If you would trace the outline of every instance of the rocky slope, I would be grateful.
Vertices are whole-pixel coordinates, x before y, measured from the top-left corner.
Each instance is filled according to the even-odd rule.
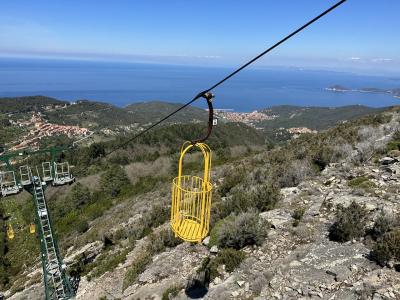
[[[271,224],[264,230],[269,233],[261,245],[246,246],[243,250],[246,254],[244,261],[232,272],[227,272],[224,264],[218,268],[218,274],[209,285],[203,299],[362,299],[400,299],[400,273],[395,270],[399,267],[394,261],[383,268],[370,259],[370,246],[363,237],[342,243],[331,241],[328,236],[329,228],[335,220],[336,204],[347,206],[354,201],[365,206],[368,211],[368,228],[372,226],[379,213],[400,214],[400,161],[399,152],[391,151],[391,157],[380,156],[381,160],[366,159],[361,163],[355,164],[353,160],[363,149],[361,141],[346,158],[330,164],[317,176],[308,176],[295,187],[288,187],[280,189],[281,199],[273,209],[260,213],[260,217]],[[123,262],[99,277],[82,276],[76,299],[161,299],[168,288],[175,287],[176,293],[175,299],[190,299],[184,289],[190,277],[194,275],[205,257],[215,257],[219,251],[217,247],[208,247],[208,238],[201,244],[192,245],[185,243],[163,249],[154,255],[132,284],[125,285],[125,278],[132,265],[141,259],[153,241],[147,236],[136,241]],[[121,228],[138,226],[146,212],[150,203],[157,202],[165,206],[169,201],[169,184],[165,183],[157,190],[121,203],[114,207],[90,226],[104,226],[112,233]],[[399,114],[394,113],[391,123],[375,127],[374,144],[387,143],[398,129]],[[104,248],[102,242],[96,241],[90,244],[68,250],[67,261],[74,263],[81,253],[96,258]],[[14,295],[9,299],[41,299],[42,285],[36,284]],[[235,164],[216,166],[212,175],[218,187],[223,182],[226,172]],[[370,187],[351,185],[352,180],[363,177],[368,179]],[[295,226],[294,214],[300,207],[304,212]],[[270,154],[266,152],[250,159],[262,160]],[[169,225],[163,224],[153,231],[158,232],[163,230]],[[122,249],[126,241],[117,246]]]

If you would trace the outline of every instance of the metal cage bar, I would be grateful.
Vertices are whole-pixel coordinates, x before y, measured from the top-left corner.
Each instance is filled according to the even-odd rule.
[[[186,241],[193,242],[200,242],[208,234],[209,228],[212,193],[212,185],[210,181],[211,155],[211,150],[206,144],[202,143],[191,144],[187,142],[182,146],[177,177],[173,179],[172,188],[171,228],[177,236]],[[182,174],[183,170],[183,162],[185,154],[194,146],[202,152],[204,161],[204,169],[203,178],[196,176]]]
[[[30,185],[32,183],[31,178],[30,169],[28,165],[23,165],[25,166],[20,166],[19,171],[20,169],[20,174],[21,184],[25,186]]]
[[[43,162],[42,165],[43,181],[45,181],[45,182],[53,180],[52,171],[52,169],[51,162]]]
[[[6,171],[0,173],[0,188],[1,196],[6,197],[6,196],[16,194],[20,192],[20,187],[17,182],[16,180],[15,173],[14,171]]]
[[[72,176],[70,172],[70,168],[68,162],[64,162],[62,163],[54,163],[54,172],[53,185],[62,185],[66,184],[71,183],[74,181],[74,177]]]

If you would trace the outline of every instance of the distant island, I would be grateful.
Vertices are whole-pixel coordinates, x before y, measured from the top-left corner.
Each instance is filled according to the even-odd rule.
[[[381,93],[390,94],[394,97],[396,98],[400,98],[400,88],[392,89],[384,89],[369,87],[358,89],[353,89],[349,88],[339,85],[334,85],[326,88],[327,91],[340,92],[352,92],[371,93]]]

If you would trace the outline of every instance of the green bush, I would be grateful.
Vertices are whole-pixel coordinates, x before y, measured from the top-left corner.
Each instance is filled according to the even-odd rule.
[[[129,252],[131,249],[128,248],[113,254],[107,253],[98,257],[94,263],[93,270],[90,275],[92,277],[98,277],[102,276],[106,272],[114,270],[118,265],[125,262],[126,261],[126,257]]]
[[[162,204],[158,204],[152,206],[148,214],[146,214],[143,218],[143,223],[148,227],[157,227],[162,224],[166,222],[168,220],[170,213],[168,206]]]
[[[400,131],[397,131],[393,134],[392,139],[387,145],[387,151],[398,150],[400,150]]]
[[[245,253],[242,251],[230,248],[226,248],[221,250],[217,255],[217,256],[213,258],[207,257],[203,260],[201,265],[197,272],[200,273],[204,271],[208,273],[211,281],[218,276],[218,267],[221,265],[225,265],[225,270],[228,272],[233,272],[241,263],[245,257]]]
[[[181,240],[176,238],[169,227],[156,232],[151,233],[148,238],[149,238],[148,242],[141,254],[134,260],[132,264],[128,269],[124,277],[123,286],[124,290],[134,282],[140,274],[144,271],[146,267],[151,261],[153,255],[163,251],[168,247],[174,247],[182,242]]]
[[[174,285],[165,290],[162,295],[162,300],[168,300],[175,297],[179,294],[180,290],[182,290],[183,287],[182,286]]]
[[[297,227],[299,223],[303,217],[303,216],[305,212],[305,210],[302,206],[301,208],[297,208],[294,212],[293,211],[292,218],[294,218],[294,220],[292,224],[295,227]]]
[[[224,219],[220,220],[213,226],[213,227],[210,232],[210,236],[209,245],[207,246],[211,247],[215,245],[217,245],[218,241],[218,233],[221,227],[226,220]]]
[[[267,229],[266,223],[261,220],[258,213],[254,212],[244,212],[246,213],[241,213],[237,216],[233,215],[226,218],[219,227],[218,231],[216,232],[217,238],[217,246],[224,248],[229,248],[240,249],[248,245],[261,244],[266,237]]]
[[[76,229],[78,233],[83,233],[87,231],[89,229],[89,225],[87,221],[83,219],[79,220],[75,225]]]
[[[234,187],[243,181],[245,172],[244,172],[243,168],[239,168],[234,171],[224,178],[223,182],[219,188],[219,189],[221,196],[226,196],[231,190]]]
[[[113,197],[117,197],[121,193],[123,189],[129,187],[130,183],[129,179],[124,169],[117,165],[111,165],[111,167],[102,174],[100,180],[101,188],[108,196]]]
[[[152,253],[149,253],[151,252],[145,250],[137,257],[135,259],[130,266],[125,274],[123,282],[123,290],[130,286],[145,269],[147,265],[151,262],[152,258]]]
[[[400,260],[400,228],[395,230],[391,231],[384,234],[381,240],[376,243],[371,253],[371,257],[378,262],[382,266],[386,264],[390,259]]]
[[[171,248],[176,246],[183,242],[180,239],[175,237],[175,235],[171,230],[169,226],[168,228],[162,229],[157,232],[151,233],[149,236],[149,251],[153,253],[158,253],[164,251],[167,247]]]
[[[254,191],[248,192],[241,190],[237,190],[233,193],[231,197],[227,198],[222,202],[220,203],[219,212],[220,217],[223,218],[233,213],[239,214],[237,213],[245,212],[251,210],[259,211],[260,212],[272,209],[274,208],[276,204],[280,199],[280,190],[276,186],[270,185],[263,185],[256,187]]]
[[[382,214],[379,215],[375,221],[373,228],[370,230],[370,234],[372,238],[376,240],[380,238],[386,233],[392,230],[396,227],[400,226],[400,219],[393,216],[387,216],[382,213]]]
[[[84,204],[89,203],[91,199],[91,195],[89,190],[86,186],[82,185],[79,181],[72,187],[69,197],[69,201],[70,200],[74,208],[79,208],[83,206]]]
[[[249,207],[254,208],[261,212],[273,209],[280,198],[280,189],[275,186],[271,185],[262,185],[257,188],[252,194],[249,200]]]
[[[368,190],[376,187],[377,186],[366,177],[362,176],[361,176],[353,179],[348,182],[348,185],[353,188],[360,188],[366,190]]]
[[[336,220],[329,230],[329,235],[330,239],[336,241],[341,242],[345,242],[357,238],[364,236],[367,219],[367,211],[364,207],[354,201],[347,207],[340,205],[337,206],[336,216]]]

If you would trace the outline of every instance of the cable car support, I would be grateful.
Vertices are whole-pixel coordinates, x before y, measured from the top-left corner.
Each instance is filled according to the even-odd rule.
[[[0,172],[0,183],[2,196],[6,196],[18,193],[23,188],[32,194],[35,206],[35,214],[36,224],[30,224],[29,231],[32,234],[38,231],[38,235],[40,242],[40,249],[46,300],[60,300],[69,299],[74,296],[74,292],[71,286],[70,280],[66,271],[66,266],[63,261],[54,232],[50,214],[46,201],[44,190],[47,186],[47,182],[52,182],[52,185],[57,186],[72,183],[75,179],[70,172],[70,168],[68,162],[56,163],[56,154],[64,150],[64,148],[54,148],[44,149],[32,152],[28,151],[9,153],[0,156],[0,161],[7,167],[8,171]],[[35,174],[33,174],[31,167],[27,165],[19,167],[20,178],[16,177],[14,168],[11,161],[16,158],[51,153],[51,162],[43,162],[41,170],[43,178],[36,167]],[[13,239],[15,234],[10,223],[7,232],[9,239]]]

